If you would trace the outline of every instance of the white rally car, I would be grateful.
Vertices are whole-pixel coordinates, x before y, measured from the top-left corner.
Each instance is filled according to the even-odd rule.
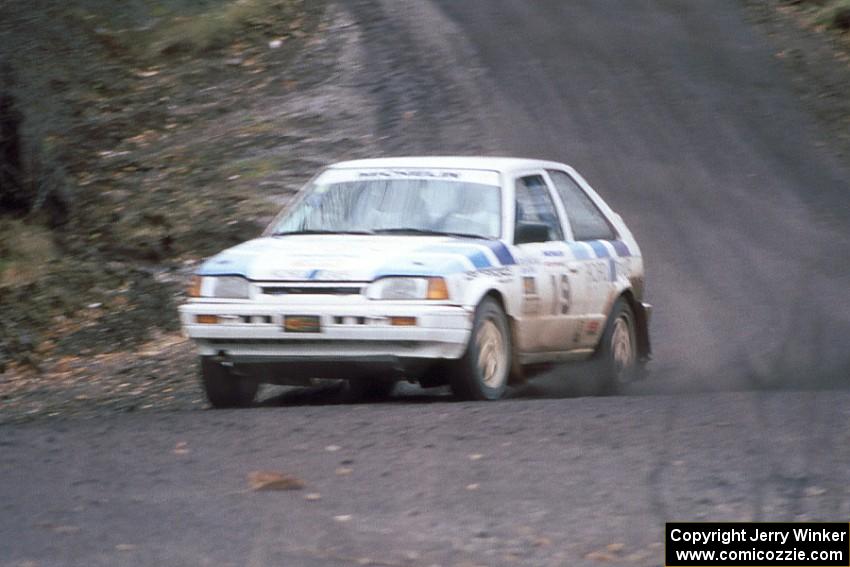
[[[449,384],[460,398],[487,400],[501,397],[508,386],[551,364],[592,359],[604,390],[634,378],[651,355],[648,326],[651,307],[644,302],[644,268],[639,246],[622,220],[571,167],[558,163],[515,158],[419,157],[350,161],[329,166],[312,180],[258,238],[229,249],[206,261],[193,278],[188,302],[179,307],[184,330],[200,350],[203,385],[213,407],[250,405],[261,382],[306,386],[322,379],[342,379],[362,395],[386,394],[400,378],[428,387]]]

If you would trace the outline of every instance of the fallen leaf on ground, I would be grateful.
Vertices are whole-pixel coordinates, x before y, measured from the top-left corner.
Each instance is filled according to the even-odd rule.
[[[52,530],[57,533],[64,534],[76,533],[80,531],[80,529],[78,526],[66,525],[53,526]]]
[[[254,471],[248,474],[249,484],[252,490],[295,490],[302,489],[305,485],[304,481],[294,476],[282,473],[271,471]]]
[[[610,562],[616,559],[613,555],[603,552],[599,551],[595,551],[586,554],[585,557],[587,559],[602,562]]]
[[[318,493],[309,493],[305,495],[305,499],[311,501],[316,501],[321,499],[321,495]]]
[[[345,476],[349,475],[354,471],[350,468],[346,467],[340,467],[335,470],[336,475],[341,476]]]

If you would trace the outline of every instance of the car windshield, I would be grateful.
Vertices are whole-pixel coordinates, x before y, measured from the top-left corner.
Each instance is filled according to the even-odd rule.
[[[277,235],[301,233],[449,234],[485,238],[498,238],[501,233],[501,196],[498,173],[489,171],[413,170],[338,170],[330,169],[314,180],[301,197],[270,226],[266,233]]]

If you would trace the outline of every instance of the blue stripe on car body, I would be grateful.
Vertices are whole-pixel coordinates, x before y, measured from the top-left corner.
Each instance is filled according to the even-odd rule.
[[[517,263],[510,250],[503,242],[494,240],[486,240],[479,243],[488,247],[489,247],[501,264],[506,265],[514,265]]]
[[[428,253],[451,254],[456,254],[466,256],[472,263],[476,269],[481,269],[493,267],[493,265],[483,250],[473,246],[462,244],[455,244],[450,243],[431,246],[417,250],[417,252]]]
[[[603,242],[598,240],[586,242],[593,248],[597,258],[607,258],[611,256],[610,252]]]
[[[442,261],[425,264],[411,262],[385,266],[378,269],[373,275],[374,279],[390,276],[405,276],[416,277],[439,276],[446,276],[469,271],[468,267],[460,261],[456,259],[447,259]]]
[[[468,256],[470,260],[477,269],[481,269],[485,268],[492,267],[492,264],[486,255],[483,251],[477,251]]]
[[[627,244],[621,240],[616,240],[611,242],[617,253],[621,257],[629,257],[632,255],[630,250]]]
[[[248,277],[249,267],[254,258],[253,254],[229,254],[216,256],[203,263],[197,272],[198,275],[205,276],[212,276],[235,275],[244,277]]]
[[[577,260],[586,260],[592,258],[587,250],[581,243],[575,242],[568,242],[569,246],[574,255]]]

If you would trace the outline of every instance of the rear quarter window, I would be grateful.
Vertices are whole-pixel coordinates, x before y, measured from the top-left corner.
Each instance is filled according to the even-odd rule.
[[[547,170],[563,203],[576,240],[614,240],[618,237],[616,231],[608,220],[579,185],[566,172],[555,170]]]

